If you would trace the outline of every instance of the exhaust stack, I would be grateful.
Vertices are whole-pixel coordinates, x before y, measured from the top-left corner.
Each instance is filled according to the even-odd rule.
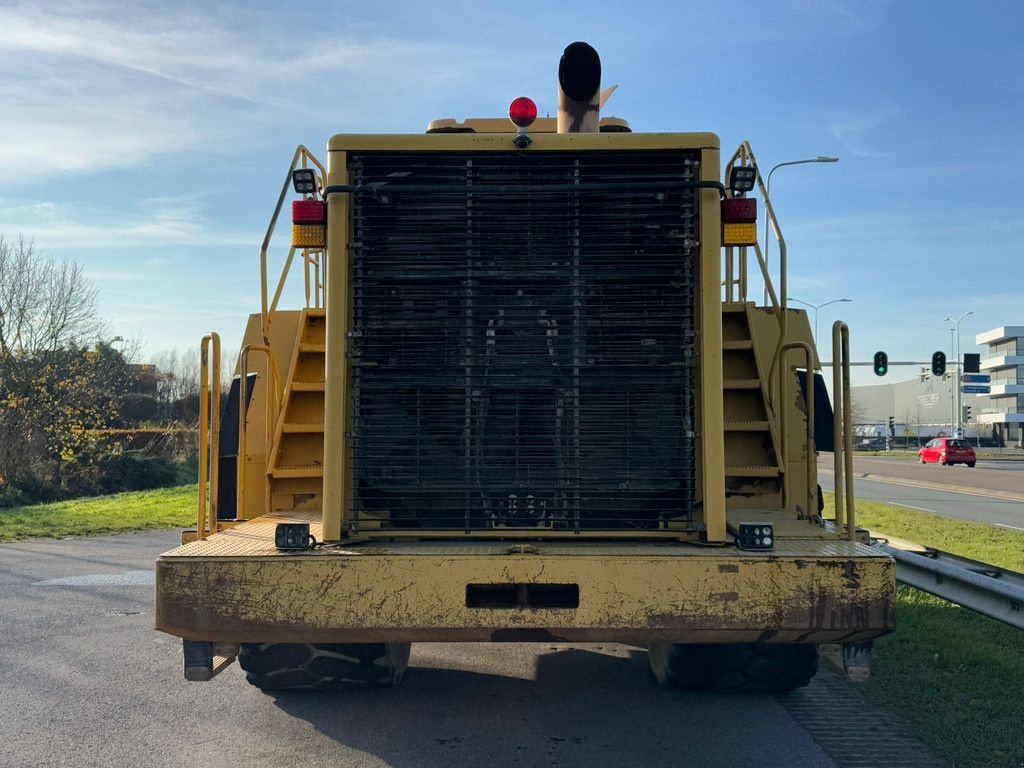
[[[587,133],[599,131],[601,99],[600,87],[601,77],[601,64],[599,55],[595,49],[585,42],[575,42],[566,47],[560,60],[558,74],[559,83],[557,125],[557,133]]]

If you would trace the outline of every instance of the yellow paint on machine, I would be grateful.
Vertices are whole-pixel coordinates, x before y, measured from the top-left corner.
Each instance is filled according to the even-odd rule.
[[[269,536],[277,519],[253,521],[203,542],[190,543],[161,557],[157,566],[157,629],[186,638],[230,642],[333,642],[538,640],[645,642],[850,642],[874,637],[893,628],[894,567],[890,559],[857,542],[802,540],[788,542],[769,553],[747,553],[675,543],[550,541],[521,544],[500,541],[402,542],[318,549],[307,553],[279,553]],[[466,604],[469,585],[573,585],[578,587],[578,607],[471,608]]]
[[[327,198],[326,282],[304,252],[307,305],[301,310],[276,309],[294,254],[293,250],[271,302],[263,262],[263,313],[250,316],[242,345],[266,345],[271,353],[252,357],[250,372],[256,374],[242,438],[237,518],[229,529],[166,553],[157,562],[156,627],[186,639],[211,642],[364,642],[538,640],[650,642],[859,642],[886,633],[894,627],[895,573],[893,561],[819,520],[809,409],[796,382],[797,358],[784,350],[795,343],[814,344],[806,314],[777,303],[761,308],[746,300],[746,255],[735,261],[730,247],[724,267],[719,191],[704,188],[697,193],[701,218],[696,330],[700,366],[693,382],[697,494],[690,526],[614,531],[496,527],[472,532],[393,527],[367,516],[356,529],[346,517],[352,506],[352,376],[346,351],[352,319],[349,249],[354,205],[347,192]],[[330,142],[329,171],[311,158],[327,186],[348,186],[347,154],[374,152],[460,152],[700,150],[700,180],[717,183],[721,177],[718,137],[713,134],[551,133],[541,118],[529,150],[517,150],[496,122],[476,125],[496,132],[334,136]],[[550,607],[518,603],[509,607],[472,607],[467,591],[476,586],[554,585],[578,589],[578,604]],[[318,541],[329,543],[310,552],[280,553],[273,547],[273,527],[283,519],[308,521]],[[777,536],[773,552],[742,552],[731,546],[730,535],[741,522],[772,522]],[[295,248],[321,247],[323,226],[295,225]],[[740,239],[756,241],[756,225],[737,225]],[[285,374],[280,386],[269,386],[275,365]],[[323,291],[327,308],[309,303]]]

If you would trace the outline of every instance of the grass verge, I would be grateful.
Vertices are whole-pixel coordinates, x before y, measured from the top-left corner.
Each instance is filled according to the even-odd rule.
[[[901,585],[898,595],[896,632],[875,642],[871,678],[865,689],[869,698],[908,721],[919,737],[957,765],[979,768],[1009,768],[1024,763],[1024,632],[912,588]],[[1024,570],[1024,534],[983,524],[959,521],[866,500],[857,503],[858,525],[1019,572]]]
[[[94,535],[194,525],[198,500],[198,487],[194,484],[156,490],[133,492],[0,510],[0,542],[36,537],[59,537],[75,535]]]

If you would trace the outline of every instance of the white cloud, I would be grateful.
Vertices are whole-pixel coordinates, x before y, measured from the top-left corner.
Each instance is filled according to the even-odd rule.
[[[296,120],[330,120],[333,130],[363,125],[371,114],[378,126],[389,108],[408,115],[411,104],[437,97],[501,67],[494,57],[464,46],[356,34],[345,29],[323,30],[287,10],[273,17],[243,8],[192,9],[152,4],[70,4],[55,9],[27,3],[0,8],[0,70],[19,73],[0,82],[0,100],[4,105],[4,119],[0,124],[0,173],[15,184],[20,177],[139,166],[158,156],[187,151],[236,150],[265,143],[276,130],[294,135]]]
[[[73,247],[80,249],[118,249],[148,247],[191,246],[199,247],[240,245],[251,246],[260,239],[256,232],[226,231],[205,217],[201,209],[202,195],[142,199],[123,208],[104,208],[83,201],[58,204],[46,201],[7,205],[0,201],[0,232],[18,232],[50,248]],[[151,259],[148,266],[157,266]]]
[[[831,132],[848,153],[864,157],[883,157],[890,153],[881,149],[877,141],[873,141],[871,134],[898,116],[901,110],[894,105],[883,105],[843,118],[829,126]]]

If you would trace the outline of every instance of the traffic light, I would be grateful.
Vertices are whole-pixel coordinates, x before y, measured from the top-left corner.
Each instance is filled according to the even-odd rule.
[[[888,355],[883,351],[879,351],[874,354],[873,365],[874,373],[878,376],[882,376],[886,375],[888,367]]]
[[[892,415],[888,419],[889,432],[892,437],[895,437],[895,419]]]
[[[980,369],[980,354],[976,353],[965,353],[963,356],[963,373],[978,373]]]
[[[963,408],[963,422],[969,423],[971,419],[971,406],[966,404]]]
[[[940,377],[944,375],[946,368],[946,355],[941,351],[933,352],[931,366],[932,374],[936,377]]]

